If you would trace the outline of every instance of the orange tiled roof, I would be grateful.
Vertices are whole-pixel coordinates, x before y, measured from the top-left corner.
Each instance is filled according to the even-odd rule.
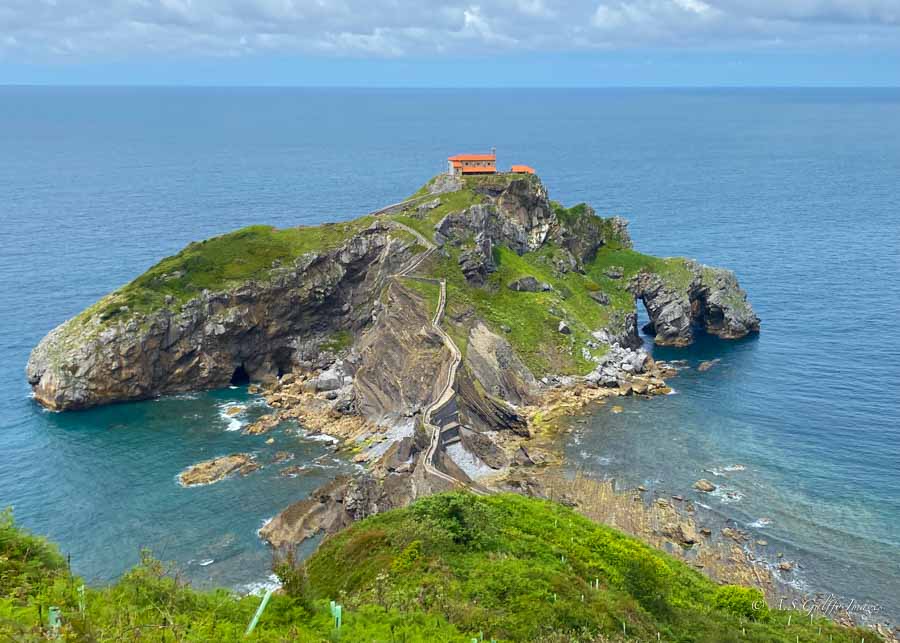
[[[510,171],[513,173],[520,173],[535,174],[535,170],[531,167],[526,165],[512,165]]]
[[[465,166],[461,168],[462,174],[473,173],[496,173],[496,166],[493,164],[486,166]]]
[[[496,161],[496,154],[458,154],[447,158],[450,161]]]

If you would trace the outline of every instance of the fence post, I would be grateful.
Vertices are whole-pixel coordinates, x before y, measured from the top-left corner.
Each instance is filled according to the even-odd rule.
[[[271,597],[273,591],[272,589],[268,589],[265,594],[245,632],[245,636],[251,634],[257,625],[260,618]]]

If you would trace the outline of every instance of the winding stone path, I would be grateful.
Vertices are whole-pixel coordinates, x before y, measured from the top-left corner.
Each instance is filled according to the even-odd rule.
[[[452,358],[447,374],[447,381],[436,398],[425,409],[423,416],[423,424],[430,432],[430,439],[423,463],[426,473],[442,480],[454,486],[461,485],[467,487],[476,494],[485,495],[484,492],[444,472],[434,463],[442,443],[443,427],[433,423],[432,418],[439,410],[452,401],[455,395],[455,383],[457,371],[462,359],[461,352],[453,340],[443,329],[440,324],[446,307],[446,280],[410,275],[414,270],[437,249],[434,243],[412,228],[393,220],[390,225],[411,233],[427,250],[419,255],[399,272],[396,276],[410,278],[440,285],[438,305],[433,316],[431,324],[435,332],[440,335],[445,345],[450,350]],[[458,427],[457,423],[451,419],[446,423],[446,427]]]

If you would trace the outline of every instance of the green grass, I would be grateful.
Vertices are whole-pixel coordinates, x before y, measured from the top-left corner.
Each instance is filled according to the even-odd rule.
[[[672,288],[676,290],[686,290],[694,278],[694,274],[688,267],[685,260],[679,257],[667,258],[661,258],[648,255],[629,249],[619,249],[608,247],[603,247],[598,251],[594,260],[585,266],[586,273],[599,284],[607,288],[621,289],[625,287],[630,279],[641,272],[650,272],[658,274]],[[603,273],[611,267],[622,267],[624,275],[621,279],[615,280],[609,278]]]
[[[265,280],[277,266],[286,266],[305,253],[332,249],[372,223],[372,218],[364,217],[349,222],[283,229],[260,225],[252,226],[203,241],[192,243],[176,255],[164,259],[128,284],[102,299],[79,316],[84,320],[97,315],[103,320],[129,316],[132,312],[146,312],[166,306],[166,296],[171,297],[174,304],[180,304],[200,294],[203,290],[218,291],[252,280]]]
[[[320,350],[338,353],[343,351],[350,347],[354,338],[352,333],[348,330],[337,330],[332,333],[327,340],[320,345]]]
[[[583,358],[581,350],[593,330],[606,326],[619,308],[631,309],[633,302],[630,297],[621,297],[608,307],[598,305],[588,294],[599,287],[592,279],[574,272],[557,275],[550,262],[551,249],[547,248],[520,256],[508,248],[498,246],[493,253],[497,269],[482,287],[475,287],[467,283],[458,265],[458,251],[451,249],[449,258],[435,256],[423,270],[447,280],[448,311],[451,318],[461,315],[470,307],[497,333],[505,337],[525,364],[538,377],[548,373],[583,374],[591,370],[593,363]],[[551,285],[554,291],[533,293],[512,291],[507,287],[510,282],[528,275]],[[451,322],[444,325],[457,343],[464,342],[467,329],[454,327]],[[571,336],[558,333],[560,319],[565,319],[572,330]],[[596,349],[593,354],[600,355],[603,349]],[[507,333],[502,332],[504,326],[511,330]]]
[[[429,317],[433,317],[439,303],[440,291],[440,285],[436,283],[423,281],[415,278],[406,277],[401,280],[404,286],[416,292],[422,296],[427,304]]]
[[[655,641],[659,632],[662,640],[720,643],[728,641],[774,642],[815,641],[842,641],[877,640],[871,632],[844,629],[820,618],[813,624],[794,613],[792,627],[787,626],[788,613],[766,608],[760,591],[730,586],[719,587],[685,564],[611,528],[597,524],[560,505],[513,495],[482,497],[456,492],[421,499],[409,508],[374,516],[325,541],[306,566],[307,582],[304,591],[312,600],[340,596],[348,606],[378,605],[400,611],[413,608],[440,615],[463,631],[483,631],[486,638],[525,641],[556,633],[564,640],[588,640],[597,634],[617,637],[624,624],[630,640]]]
[[[425,211],[423,216],[414,215],[418,206],[414,206],[407,211],[390,216],[395,220],[408,226],[423,235],[426,239],[434,240],[434,227],[443,217],[452,212],[461,211],[472,205],[483,202],[484,197],[468,189],[453,191],[436,196],[440,201],[440,205],[433,209]]]
[[[472,634],[465,636],[441,616],[414,609],[401,612],[372,604],[345,611],[340,636],[334,631],[327,601],[310,601],[305,598],[278,594],[273,595],[254,633],[245,639],[244,632],[260,602],[257,596],[239,597],[227,590],[199,591],[176,579],[173,570],[144,552],[140,563],[110,587],[86,588],[84,614],[80,611],[78,589],[84,581],[71,575],[56,547],[43,539],[16,528],[8,511],[0,514],[0,641],[35,642],[46,640],[48,608],[52,606],[60,607],[63,624],[59,640],[96,643],[142,640],[193,643],[255,641],[277,642],[368,641],[405,641],[423,643],[430,641],[469,642]]]
[[[252,636],[242,636],[259,604],[259,596],[239,597],[226,590],[198,591],[177,579],[174,570],[142,552],[141,563],[108,587],[87,587],[83,614],[79,606],[80,579],[71,575],[55,546],[14,526],[10,512],[0,513],[0,641],[44,641],[49,606],[60,607],[63,624],[60,640],[97,643],[134,640],[194,642],[224,641],[468,642],[479,634],[505,641],[577,641],[618,640],[624,622],[628,640],[655,641],[657,632],[664,641],[704,643],[755,642],[791,643],[795,641],[849,643],[880,640],[873,632],[840,627],[826,620],[765,608],[758,590],[716,585],[685,564],[611,528],[596,524],[561,505],[512,495],[480,497],[458,491],[421,499],[409,508],[373,516],[326,540],[304,566],[289,556],[274,567],[286,591],[273,595]],[[344,605],[343,627],[336,633],[327,606],[332,599]]]

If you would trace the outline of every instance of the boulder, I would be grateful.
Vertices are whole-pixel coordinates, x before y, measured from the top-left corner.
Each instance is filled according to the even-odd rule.
[[[531,276],[526,276],[509,283],[507,287],[511,290],[522,292],[539,292],[543,290],[541,283],[535,278]]]
[[[717,486],[705,479],[699,479],[694,483],[693,487],[697,490],[706,493],[708,493],[716,490]]]
[[[667,523],[661,529],[661,534],[673,541],[682,546],[689,547],[699,541],[699,537],[691,524]]]
[[[601,305],[607,306],[610,304],[610,300],[609,296],[601,291],[590,291],[589,296],[595,301]]]
[[[558,332],[567,335],[571,334],[571,329],[566,321],[560,320],[558,327]]]

